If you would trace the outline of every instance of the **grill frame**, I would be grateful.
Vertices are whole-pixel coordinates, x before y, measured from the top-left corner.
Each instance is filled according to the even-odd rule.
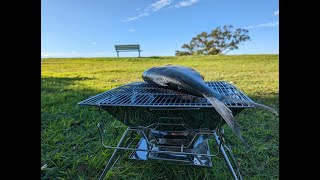
[[[83,106],[100,106],[104,107],[113,106],[124,106],[139,107],[162,108],[212,108],[211,103],[204,98],[191,95],[167,89],[157,87],[149,84],[145,82],[133,82],[104,92],[88,98],[78,103],[78,105]],[[237,88],[231,84],[225,81],[213,81],[209,82],[204,82],[212,89],[219,93],[224,95],[229,96],[251,102],[253,102],[250,98]],[[229,101],[225,102],[227,107],[232,108],[252,108],[252,105],[244,105],[240,103],[235,103]]]
[[[104,92],[91,97],[78,103],[81,106],[95,106],[99,108],[101,119],[97,126],[99,130],[101,143],[105,148],[114,149],[113,153],[103,171],[99,179],[103,180],[107,173],[115,164],[123,154],[119,154],[117,150],[133,151],[128,159],[142,160],[146,161],[155,159],[161,162],[168,161],[178,164],[179,163],[201,167],[213,167],[213,162],[211,157],[216,155],[211,154],[209,149],[208,138],[213,137],[219,150],[228,166],[233,178],[242,180],[240,170],[230,148],[225,145],[220,139],[224,140],[222,127],[225,122],[213,107],[207,99],[190,95],[167,89],[159,88],[144,82],[134,82]],[[123,134],[117,146],[108,146],[103,143],[103,138],[105,123],[101,113],[101,109],[105,110],[119,121],[128,126],[127,130]],[[212,89],[221,94],[251,102],[254,102],[236,87],[229,83],[224,81],[217,81],[215,82],[206,82]],[[227,101],[225,104],[232,111],[234,116],[241,112],[244,108],[253,108],[254,106]],[[186,126],[190,128],[184,131],[159,129],[159,132],[152,125],[154,124],[163,124],[172,127],[176,125]],[[193,146],[184,146],[179,140],[181,132],[187,134],[186,139],[193,137],[189,143]],[[128,141],[133,136],[127,137],[130,131],[142,136],[138,144]],[[157,141],[147,144],[140,143],[150,140],[164,140],[167,144],[158,145]],[[143,95],[145,99],[152,96],[152,99],[148,103],[136,97]],[[167,100],[163,103],[165,97],[170,97],[177,100],[173,103]],[[148,155],[141,154],[141,152],[148,153]],[[128,143],[123,143],[126,138]],[[133,144],[135,148],[129,148]],[[190,143],[195,139],[194,144]],[[174,146],[177,150],[172,150]],[[187,99],[191,102],[186,103]],[[168,133],[169,136],[163,136]],[[180,103],[176,103],[179,99]],[[151,128],[149,133],[148,128]],[[157,136],[158,139],[153,139]],[[229,158],[233,159],[230,162]]]

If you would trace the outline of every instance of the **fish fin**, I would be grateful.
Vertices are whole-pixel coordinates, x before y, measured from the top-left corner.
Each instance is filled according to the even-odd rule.
[[[265,105],[254,102],[250,102],[235,98],[228,96],[223,97],[226,98],[222,101],[231,101],[235,103],[241,103],[247,105],[253,105],[253,106],[262,108],[270,111],[277,115],[278,115],[278,113],[276,109]]]
[[[235,121],[231,110],[222,102],[214,97],[206,96],[205,97],[212,105],[216,110],[222,117],[226,122],[228,125],[236,135],[241,141],[244,145],[248,147],[248,145],[243,138],[240,131],[239,126]]]

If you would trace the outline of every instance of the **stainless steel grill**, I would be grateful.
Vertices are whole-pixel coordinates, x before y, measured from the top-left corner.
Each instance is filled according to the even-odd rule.
[[[95,106],[106,111],[128,127],[116,147],[105,145],[103,142],[106,124],[100,110],[101,120],[98,124],[101,142],[104,147],[114,149],[113,153],[99,179],[104,179],[107,173],[115,164],[122,154],[118,151],[131,151],[129,158],[133,160],[148,161],[174,162],[176,164],[190,165],[204,167],[212,167],[213,163],[211,157],[216,155],[210,154],[208,139],[213,137],[234,179],[242,179],[240,172],[235,159],[229,147],[224,144],[222,126],[226,123],[212,106],[210,102],[203,98],[190,95],[167,89],[155,87],[144,82],[134,82],[107,91],[77,103],[82,106]],[[244,100],[254,102],[234,86],[227,82],[220,81],[218,82],[206,82],[210,88],[221,94]],[[224,102],[230,108],[235,116],[245,108],[252,108],[253,106],[230,102]],[[133,133],[139,136],[139,138],[134,138]],[[233,161],[228,161],[230,157]]]
[[[102,93],[87,99],[79,103],[79,105],[88,106],[129,106],[152,107],[207,107],[212,108],[211,103],[207,99],[190,95],[167,89],[159,88],[148,84],[144,82],[134,82]],[[227,82],[222,81],[218,82],[206,82],[209,86],[211,88],[217,92],[224,95],[229,96],[247,101],[252,101],[252,100],[235,87]],[[254,107],[252,106],[244,105],[240,103],[234,103],[229,101],[225,103],[229,107],[235,108]]]

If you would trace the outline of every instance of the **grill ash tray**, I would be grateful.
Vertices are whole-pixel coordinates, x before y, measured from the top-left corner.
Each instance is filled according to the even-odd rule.
[[[184,164],[187,165],[194,165],[199,166],[212,167],[212,161],[210,156],[208,159],[208,157],[200,155],[195,155],[173,154],[168,154],[153,152],[139,151],[134,151],[129,157],[129,159],[140,160],[160,160],[168,161],[172,162],[176,164],[178,163],[182,165]],[[151,147],[151,151],[168,151],[181,152],[179,146],[174,147],[170,146],[165,146],[159,147],[155,145],[155,146]],[[201,142],[201,148],[198,148],[192,149],[202,154],[205,154],[210,155],[209,145],[208,144],[208,140]],[[142,137],[138,144],[137,149],[142,149],[147,150],[147,143],[145,139],[143,138]],[[191,152],[193,151],[188,150],[185,150],[185,152]]]
[[[163,161],[171,162],[171,163],[183,165],[191,165],[207,167],[212,167],[212,163],[208,141],[209,135],[203,131],[196,131],[189,129],[185,128],[186,125],[182,124],[164,124],[158,123],[156,128],[145,128],[144,130],[145,134],[148,134],[148,139],[142,137],[135,148],[144,150],[145,151],[138,150],[134,151],[130,154],[129,159],[138,160],[144,160],[142,161],[150,160],[158,162]],[[162,131],[155,129],[160,125],[165,126],[170,126],[170,128],[179,126],[186,129],[183,131]],[[206,154],[204,155],[196,155],[191,153]],[[172,152],[170,153],[161,153],[163,152]],[[151,150],[151,153],[146,151]],[[185,153],[189,153],[191,154],[183,154]]]

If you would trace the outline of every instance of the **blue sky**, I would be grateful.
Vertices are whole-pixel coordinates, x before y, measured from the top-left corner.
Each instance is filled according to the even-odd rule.
[[[41,57],[115,57],[116,53],[114,49],[114,44],[140,44],[142,51],[141,56],[173,56],[176,50],[181,50],[182,44],[187,43],[196,35],[204,31],[208,32],[218,26],[228,25],[232,25],[236,28],[244,28],[249,30],[249,34],[252,40],[240,45],[238,50],[231,51],[227,54],[275,54],[279,53],[279,5],[278,0],[172,0],[41,0]],[[120,53],[120,56],[137,56],[137,52]]]

